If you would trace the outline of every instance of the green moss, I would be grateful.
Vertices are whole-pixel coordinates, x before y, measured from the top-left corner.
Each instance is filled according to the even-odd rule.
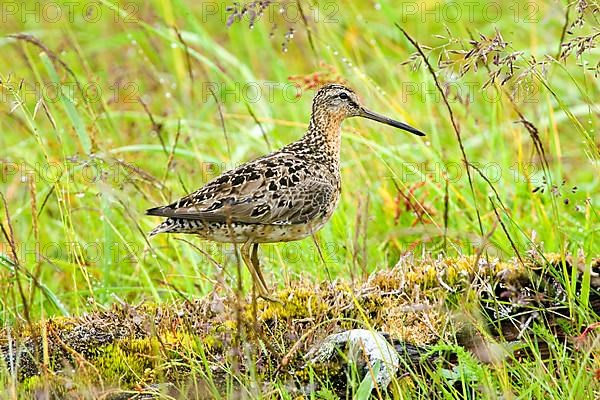
[[[24,394],[30,394],[32,399],[36,392],[44,389],[48,384],[46,378],[38,375],[36,375],[24,379],[20,384],[19,387],[20,392]]]
[[[210,351],[219,351],[223,349],[223,344],[221,338],[215,335],[208,335],[202,338],[202,342],[207,350]]]
[[[274,302],[263,302],[263,307],[259,315],[260,319],[264,321],[274,319],[288,319],[311,318],[321,314],[330,308],[319,294],[312,286],[305,286],[301,285],[293,288],[287,288],[277,294],[277,298],[282,300],[282,303]]]
[[[373,275],[361,286],[354,287],[347,283],[312,285],[301,281],[275,294],[283,303],[276,303],[259,300],[255,312],[251,302],[238,304],[233,300],[225,301],[222,312],[210,313],[210,299],[171,305],[114,306],[111,310],[89,314],[80,318],[57,318],[28,327],[22,334],[26,339],[22,342],[34,356],[20,364],[28,372],[23,375],[19,391],[30,396],[38,390],[49,388],[52,394],[83,390],[88,387],[119,388],[134,390],[158,383],[206,380],[210,388],[227,388],[226,378],[237,362],[237,377],[249,376],[264,382],[293,378],[295,382],[307,383],[317,377],[334,377],[344,373],[342,363],[330,363],[306,367],[303,352],[330,333],[356,328],[370,328],[387,333],[393,338],[416,344],[431,344],[455,334],[465,319],[457,315],[471,312],[474,316],[478,310],[481,292],[491,287],[494,280],[508,280],[511,287],[527,281],[529,266],[525,270],[519,263],[481,262],[473,256],[457,259],[429,260],[417,265],[407,263]],[[39,358],[45,346],[50,354],[49,373],[42,377],[29,375],[38,373]],[[561,329],[574,335],[568,324]]]
[[[109,383],[121,386],[130,387],[136,384],[141,384],[146,381],[150,372],[154,370],[156,358],[152,354],[152,340],[148,339],[144,341],[138,340],[131,346],[125,345],[121,342],[116,343],[109,345],[97,350],[99,354],[90,361],[96,369],[101,372],[102,378]]]

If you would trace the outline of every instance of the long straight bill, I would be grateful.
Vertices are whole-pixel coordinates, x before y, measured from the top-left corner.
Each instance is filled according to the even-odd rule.
[[[406,124],[392,119],[363,108],[360,116],[391,126],[397,128],[404,130],[419,136],[425,136],[424,133]]]

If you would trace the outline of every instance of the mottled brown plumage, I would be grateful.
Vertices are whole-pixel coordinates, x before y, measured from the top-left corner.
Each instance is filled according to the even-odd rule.
[[[340,194],[340,156],[341,124],[345,118],[360,116],[403,129],[420,136],[425,134],[409,126],[368,111],[360,104],[357,96],[352,89],[336,84],[330,84],[321,88],[314,97],[309,128],[302,138],[276,151],[224,173],[196,191],[168,205],[147,210],[147,214],[168,218],[151,232],[150,237],[159,233],[185,233],[198,234],[201,238],[219,242],[242,243],[241,254],[252,275],[261,296],[268,299],[268,289],[259,267],[257,251],[259,243],[285,242],[302,239],[318,231],[328,220],[337,206]]]

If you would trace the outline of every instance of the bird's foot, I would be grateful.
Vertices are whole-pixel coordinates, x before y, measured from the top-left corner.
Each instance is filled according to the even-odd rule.
[[[258,294],[257,297],[262,299],[273,303],[277,303],[282,305],[285,303],[281,300],[276,298],[274,298],[266,294]]]

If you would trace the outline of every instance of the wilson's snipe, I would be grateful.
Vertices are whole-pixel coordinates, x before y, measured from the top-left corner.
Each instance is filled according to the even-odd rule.
[[[340,154],[341,124],[346,118],[358,116],[374,120],[424,137],[422,132],[405,124],[374,113],[364,108],[353,90],[338,84],[329,84],[319,89],[314,98],[308,130],[302,138],[274,152],[224,173],[196,191],[168,205],[147,210],[147,214],[168,218],[151,232],[150,237],[159,233],[191,233],[212,241],[242,244],[241,255],[251,274],[261,297],[268,299],[268,288],[261,272],[258,257],[258,244],[300,240],[318,231],[328,220],[336,207],[340,194]]]

